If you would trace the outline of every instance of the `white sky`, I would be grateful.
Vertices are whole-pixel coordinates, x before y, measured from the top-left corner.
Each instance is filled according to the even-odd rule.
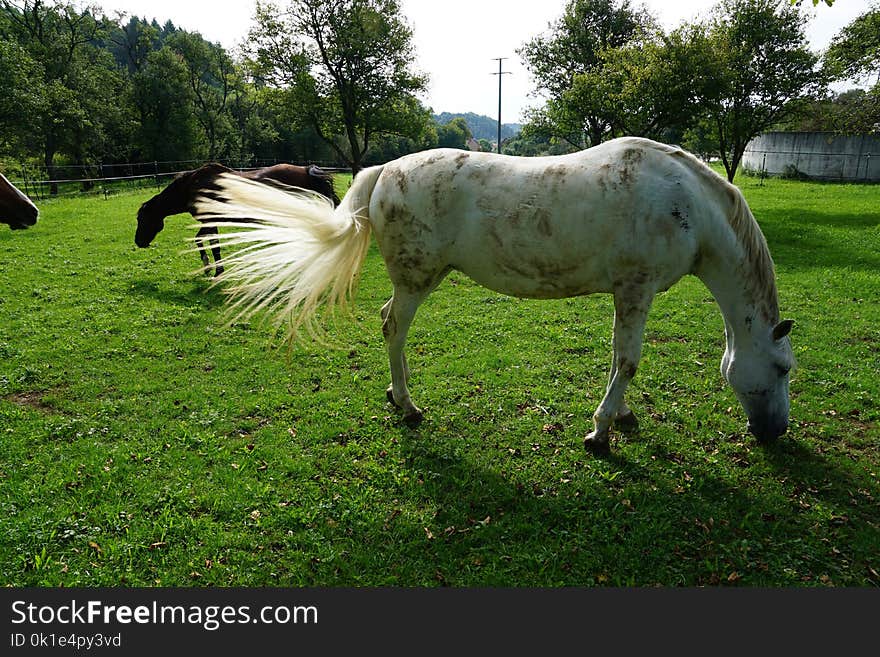
[[[548,24],[562,14],[566,0],[547,0],[536,2],[507,0],[401,0],[403,10],[414,30],[418,67],[430,76],[429,90],[422,100],[436,112],[471,112],[498,117],[498,77],[490,74],[498,70],[494,58],[506,57],[502,85],[502,123],[519,122],[523,109],[538,102],[529,96],[533,86],[528,73],[514,51],[526,42],[547,29]],[[109,15],[118,10],[162,23],[170,19],[177,27],[201,33],[203,37],[231,49],[243,41],[251,24],[255,2],[250,0],[94,0]],[[870,0],[837,0],[831,8],[822,3],[814,9],[810,0],[805,0],[802,9],[813,17],[806,30],[813,50],[823,50],[836,33],[873,4]],[[667,29],[706,13],[717,0],[636,0],[633,5],[646,4]]]

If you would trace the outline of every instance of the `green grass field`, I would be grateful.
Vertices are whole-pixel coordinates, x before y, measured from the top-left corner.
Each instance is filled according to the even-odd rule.
[[[391,288],[375,245],[366,263],[352,319],[331,329],[336,348],[297,347],[288,359],[269,329],[255,321],[223,327],[223,294],[193,270],[200,264],[186,241],[195,234],[188,214],[171,218],[149,250],[133,245],[136,209],[154,190],[100,198],[45,201],[36,227],[14,233],[0,226],[0,584],[20,586],[655,586],[879,586],[880,582],[880,384],[880,188],[744,178],[738,180],[768,239],[777,265],[782,314],[797,321],[791,338],[799,364],[792,380],[792,429],[773,446],[760,446],[745,431],[745,416],[718,372],[724,341],[721,314],[701,282],[688,277],[656,300],[649,318],[642,364],[628,396],[642,423],[639,434],[614,437],[610,456],[589,456],[581,445],[605,386],[611,354],[612,304],[607,295],[560,301],[523,301],[494,294],[453,273],[422,307],[408,339],[412,394],[427,416],[419,429],[406,428],[385,399],[388,372],[378,313]]]

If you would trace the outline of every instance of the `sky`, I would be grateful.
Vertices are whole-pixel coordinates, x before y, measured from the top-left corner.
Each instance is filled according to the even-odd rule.
[[[473,112],[497,118],[499,93],[496,58],[504,58],[501,85],[501,119],[503,123],[519,122],[525,109],[541,103],[531,95],[534,85],[516,52],[523,44],[547,30],[549,24],[562,14],[566,0],[545,0],[537,2],[521,2],[514,0],[401,0],[402,10],[413,30],[417,59],[414,66],[429,76],[429,89],[420,99],[435,112]],[[245,40],[254,12],[255,0],[95,0],[110,16],[115,10],[162,23],[170,19],[177,27],[201,33],[207,40],[220,43],[228,49],[234,49]],[[807,36],[814,51],[823,50],[838,31],[875,3],[870,0],[837,0],[831,8],[822,3],[815,8],[806,0],[801,10],[812,17],[807,28]],[[633,5],[645,4],[668,30],[704,15],[717,0],[634,0]]]

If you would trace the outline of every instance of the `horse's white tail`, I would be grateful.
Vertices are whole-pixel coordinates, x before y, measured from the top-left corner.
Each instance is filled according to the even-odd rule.
[[[324,196],[308,190],[273,186],[225,173],[216,180],[220,190],[196,199],[195,208],[201,221],[233,232],[220,232],[220,245],[243,247],[223,258],[224,272],[218,279],[229,296],[233,322],[264,311],[277,327],[284,326],[289,340],[296,340],[302,328],[313,337],[320,337],[314,315],[322,305],[331,310],[346,308],[352,298],[369,245],[371,228],[368,215],[369,198],[382,167],[375,167],[361,171],[341,204],[335,210],[332,202]]]

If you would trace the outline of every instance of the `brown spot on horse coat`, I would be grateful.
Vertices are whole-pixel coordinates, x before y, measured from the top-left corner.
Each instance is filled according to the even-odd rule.
[[[641,149],[629,148],[622,152],[622,165],[619,170],[620,184],[626,186],[630,185],[636,180],[635,171],[644,157],[644,153]]]
[[[405,172],[398,170],[395,174],[395,181],[400,189],[401,193],[406,194],[408,190],[408,182],[407,177]]]
[[[547,238],[551,237],[553,233],[553,228],[550,219],[550,215],[549,210],[543,209],[538,212],[538,218],[537,229],[539,234]]]

